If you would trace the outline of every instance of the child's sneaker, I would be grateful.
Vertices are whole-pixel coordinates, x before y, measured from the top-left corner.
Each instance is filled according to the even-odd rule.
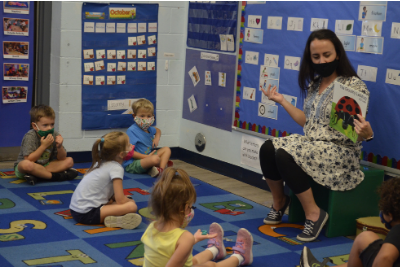
[[[79,174],[79,173],[76,169],[72,168],[68,168],[70,169],[66,170],[66,174],[67,180],[72,180],[76,178]]]
[[[157,167],[153,166],[148,172],[148,174],[152,177],[156,177],[160,175],[162,171],[162,168]]]
[[[31,185],[35,185],[37,182],[37,178],[34,176],[29,174],[25,174],[27,175],[24,175],[24,177],[29,184]]]
[[[107,216],[104,221],[105,226],[114,228],[117,227],[125,229],[133,229],[139,226],[142,221],[142,217],[139,214],[135,213],[130,213],[120,216]]]
[[[253,238],[251,234],[247,229],[241,228],[238,232],[235,246],[231,249],[233,250],[235,254],[240,254],[244,259],[242,263],[240,265],[242,266],[244,265],[248,265],[252,264],[253,260],[252,246],[253,244]]]
[[[325,259],[322,263],[317,260],[316,259],[312,254],[309,248],[305,247],[304,246],[300,259],[300,267],[324,267],[329,261],[328,257],[327,259],[326,257]]]
[[[217,236],[214,238],[209,239],[207,245],[208,248],[214,246],[218,249],[218,253],[215,258],[214,260],[217,261],[221,259],[225,258],[226,254],[226,250],[223,242],[224,232],[223,228],[217,223],[216,224],[215,222],[210,225],[209,232],[208,234],[213,234],[217,233]]]

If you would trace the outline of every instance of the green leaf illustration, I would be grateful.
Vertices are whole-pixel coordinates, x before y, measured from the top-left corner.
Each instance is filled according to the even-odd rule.
[[[348,24],[346,27],[347,32],[348,31],[351,30],[352,26],[352,24]]]

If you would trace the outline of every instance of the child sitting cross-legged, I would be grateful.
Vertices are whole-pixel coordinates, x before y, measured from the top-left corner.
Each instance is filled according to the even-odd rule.
[[[370,231],[365,231],[358,235],[355,240],[351,249],[348,262],[337,266],[344,267],[400,267],[400,259],[399,255],[400,251],[400,178],[393,178],[383,183],[379,190],[380,197],[379,206],[381,211],[380,214],[381,220],[385,227],[390,230],[384,241],[378,235]],[[310,250],[305,246],[301,255],[300,264],[301,267],[314,267],[325,266],[325,262],[321,263],[315,259]]]
[[[164,170],[161,176],[153,188],[150,201],[150,205],[156,220],[149,225],[141,239],[144,245],[144,267],[158,267],[162,266],[169,267],[206,266],[233,267],[247,265],[251,264],[253,260],[252,249],[253,239],[251,234],[247,230],[242,228],[238,231],[236,244],[233,248],[234,253],[228,258],[222,261],[214,262],[225,258],[226,252],[223,242],[224,231],[218,223],[211,223],[208,234],[203,235],[200,228],[194,235],[184,229],[194,216],[194,207],[192,206],[196,200],[196,192],[186,172],[180,169],[175,169],[170,167]],[[205,239],[209,239],[207,249],[194,256],[192,254],[194,244]]]
[[[122,132],[110,132],[95,142],[92,149],[92,155],[93,161],[91,166],[75,190],[72,196],[70,206],[71,214],[77,223],[88,224],[100,224],[104,222],[106,227],[119,227],[125,229],[133,229],[140,225],[142,220],[141,216],[136,213],[137,206],[134,200],[130,199],[124,195],[123,186],[124,169],[121,165],[124,159],[132,147],[126,134]]]
[[[169,159],[171,155],[171,151],[169,147],[163,147],[157,150],[158,145],[161,137],[161,130],[156,127],[151,127],[155,120],[154,115],[154,106],[148,99],[139,99],[132,104],[134,124],[127,129],[127,134],[133,147],[130,153],[131,158],[127,159],[123,164],[126,172],[136,174],[147,173],[152,177],[157,177],[167,166],[170,167],[174,164]]]
[[[75,179],[79,174],[77,170],[73,169],[74,162],[71,157],[67,157],[67,153],[63,145],[63,138],[58,132],[54,130],[55,120],[55,112],[51,107],[44,105],[33,106],[30,111],[31,123],[32,129],[27,132],[24,136],[21,145],[21,149],[14,166],[15,174],[18,178],[25,178],[29,184],[34,185],[39,181],[65,181]]]

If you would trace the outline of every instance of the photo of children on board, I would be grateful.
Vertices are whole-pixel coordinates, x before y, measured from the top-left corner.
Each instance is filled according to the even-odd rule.
[[[4,9],[4,13],[29,14],[29,2],[27,1],[4,1],[3,4]]]
[[[20,64],[8,63],[4,63],[3,72],[3,76],[4,80],[21,80],[28,81],[29,77],[29,64]]]
[[[29,57],[29,42],[19,42],[7,41],[3,41],[3,58],[13,58],[28,59]]]
[[[3,18],[3,26],[4,34],[7,35],[13,35],[28,36],[29,34],[29,21],[28,19],[8,18]]]
[[[3,86],[2,89],[2,98],[3,104],[7,103],[11,103],[26,102],[27,100],[27,93],[28,87],[17,87],[13,86],[11,87]]]

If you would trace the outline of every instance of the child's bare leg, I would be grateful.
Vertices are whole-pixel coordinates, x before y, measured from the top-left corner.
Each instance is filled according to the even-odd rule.
[[[64,171],[69,169],[73,167],[74,163],[73,159],[70,157],[68,157],[63,160],[54,160],[52,161],[45,167],[47,171],[55,173]]]
[[[108,216],[119,216],[124,215],[128,213],[133,213],[137,212],[137,206],[134,200],[131,200],[123,204],[118,204],[115,202],[111,203],[113,204],[104,205],[100,210],[100,214],[101,222],[104,222],[104,219]]]
[[[239,263],[239,262],[238,258],[234,257],[230,257],[226,259],[225,259],[222,261],[216,263],[216,262],[209,261],[202,264],[192,265],[195,267],[237,267]],[[199,255],[198,253],[196,256]],[[210,253],[211,255],[211,252]]]
[[[160,164],[158,166],[164,169],[166,168],[168,161],[171,155],[171,151],[169,147],[164,147],[157,150],[157,154],[160,158]]]
[[[192,257],[193,266],[200,264],[202,264],[212,260],[213,259],[213,255],[211,251],[207,250],[205,250],[201,252]]]
[[[33,162],[28,160],[24,160],[18,163],[18,171],[22,173],[34,175],[34,176],[46,179],[51,179],[52,177],[52,173],[47,170],[44,166]]]
[[[361,252],[373,242],[378,239],[380,239],[380,237],[376,234],[370,231],[367,231],[363,232],[357,236],[354,242],[350,253],[348,262],[344,264],[337,266],[344,267],[350,266],[353,267],[363,267],[360,257]]]
[[[159,166],[160,162],[160,157],[157,155],[151,155],[150,157],[146,157],[146,158],[140,160],[141,167],[144,169],[148,169],[154,166]]]

